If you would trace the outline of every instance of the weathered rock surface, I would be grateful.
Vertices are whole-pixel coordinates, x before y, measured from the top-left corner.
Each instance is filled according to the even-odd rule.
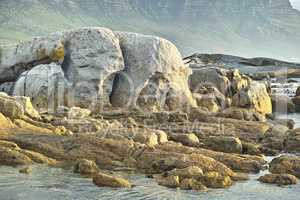
[[[13,128],[14,126],[14,124],[7,118],[1,113],[0,114],[0,129],[6,129]]]
[[[261,183],[276,184],[280,186],[289,185],[293,185],[298,183],[299,182],[297,178],[297,177],[294,176],[289,174],[268,174],[259,178],[258,181],[263,182]]]
[[[231,107],[224,110],[220,113],[217,114],[218,117],[230,118],[235,119],[249,121],[264,121],[266,120],[264,116],[254,110],[250,109],[247,109],[235,107]]]
[[[169,135],[170,139],[176,142],[182,143],[184,145],[192,147],[198,147],[200,144],[198,137],[196,135],[192,133],[188,134],[171,134]]]
[[[184,146],[169,142],[163,145],[160,145],[155,148],[158,148],[167,151],[179,153],[190,154],[195,153],[207,156],[226,165],[227,166],[236,171],[240,171],[249,173],[250,172],[259,172],[262,168],[263,170],[263,165],[266,164],[265,160],[261,157],[251,157],[244,156],[246,157],[226,153],[218,152],[201,148],[193,148]],[[205,171],[204,168],[199,167],[204,171]]]
[[[65,55],[64,50],[63,42],[59,39],[54,37],[49,37],[47,38],[36,38],[31,41],[20,43],[13,47],[3,49],[1,53],[0,72],[0,83],[16,81],[21,74],[39,64],[55,62],[56,61],[62,61]]]
[[[0,111],[6,116],[12,119],[19,119],[26,115],[34,119],[39,119],[40,117],[39,113],[34,109],[29,97],[17,96],[12,97],[4,94],[0,94]]]
[[[223,69],[219,68],[192,68],[193,72],[193,73],[190,77],[190,87],[193,92],[198,92],[198,91],[203,85],[204,84],[211,84],[216,87],[219,91],[225,95],[229,94],[230,88],[230,81],[228,77],[227,76],[227,71]]]
[[[272,113],[272,106],[271,99],[267,91],[266,85],[258,82],[252,81],[247,87],[240,90],[238,92],[233,98],[233,100],[232,105],[237,106],[245,108],[252,108],[256,110],[258,112],[262,114],[268,114]]]
[[[2,113],[7,117],[11,118],[12,119],[17,119],[22,118],[23,115],[24,117],[25,112],[23,106],[12,97],[0,95],[0,109],[1,113]]]
[[[93,28],[85,28],[73,31],[62,33],[64,40],[66,52],[65,60],[62,65],[67,79],[71,84],[71,97],[74,98],[74,105],[84,108],[94,108],[100,103],[107,103],[109,97],[109,93],[112,87],[110,80],[115,72],[121,71],[124,67],[124,63],[121,48],[120,50],[119,40],[111,30],[104,28],[97,27]]]
[[[216,136],[212,136],[207,138],[202,141],[204,144],[206,148],[218,151],[229,153],[237,153],[241,154],[243,149],[242,147],[242,143],[239,138],[232,137]]]
[[[270,172],[274,173],[275,174],[290,174],[300,178],[300,158],[296,156],[282,156],[272,160],[272,161],[270,164]]]
[[[123,107],[127,105],[137,105],[138,102],[142,102],[143,107],[148,107],[149,109],[166,108],[170,110],[178,110],[178,105],[187,106],[194,106],[196,105],[188,88],[188,84],[187,83],[190,72],[183,62],[180,54],[175,46],[171,43],[161,38],[131,33],[118,32],[117,34],[119,38],[122,51],[124,56],[125,68],[123,72],[119,74],[115,84],[111,98],[112,104],[115,106]]]
[[[17,150],[4,147],[1,147],[0,145],[0,165],[16,166],[21,165],[27,165],[32,164],[32,160],[28,157],[21,153]]]

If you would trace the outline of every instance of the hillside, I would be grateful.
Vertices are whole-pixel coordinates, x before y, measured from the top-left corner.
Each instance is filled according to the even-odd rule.
[[[300,12],[292,8],[289,0],[173,0],[91,0],[87,1],[75,0],[0,0],[0,43],[5,44],[28,39],[34,36],[44,35],[60,30],[71,29],[86,26],[102,26],[111,28],[115,30],[132,31],[161,36],[173,41],[185,56],[194,52],[223,53],[249,57],[261,56],[296,61],[300,61],[299,49],[300,37]]]

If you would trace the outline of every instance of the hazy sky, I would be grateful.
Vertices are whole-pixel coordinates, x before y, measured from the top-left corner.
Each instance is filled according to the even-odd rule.
[[[295,8],[299,10],[300,10],[300,0],[290,0],[294,8]]]

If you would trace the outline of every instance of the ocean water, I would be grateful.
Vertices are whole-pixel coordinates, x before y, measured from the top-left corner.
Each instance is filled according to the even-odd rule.
[[[186,191],[178,189],[171,189],[160,186],[152,179],[147,178],[143,175],[127,175],[127,178],[137,186],[131,189],[122,189],[100,188],[94,185],[90,179],[84,178],[69,171],[57,168],[51,168],[41,165],[34,165],[32,175],[26,175],[18,173],[18,168],[0,166],[0,200],[199,200],[276,200],[300,200],[300,184],[292,186],[280,187],[261,183],[256,180],[261,176],[269,172],[267,170],[258,174],[254,174],[250,175],[250,180],[236,183],[235,185],[227,189],[210,190],[206,192]],[[277,114],[277,118],[288,119],[293,119],[295,122],[295,127],[300,129],[300,113],[298,114]],[[286,94],[291,92],[285,88],[292,88],[291,85],[278,87],[276,93]],[[291,89],[293,94],[297,87],[295,86]],[[273,159],[269,157],[266,159],[270,162]]]
[[[33,171],[31,175],[18,174],[18,168],[8,167],[0,167],[0,200],[126,200],[180,200],[184,199],[227,200],[271,200],[275,199],[294,200],[298,200],[300,196],[300,184],[293,186],[281,187],[259,183],[256,179],[265,172],[260,173],[262,174],[250,175],[250,181],[240,182],[228,189],[209,190],[208,192],[187,191],[176,189],[170,189],[159,186],[153,180],[141,175],[129,175],[128,178],[137,186],[131,189],[122,189],[100,188],[95,186],[90,179],[84,178],[69,171],[56,168],[49,168],[45,166],[37,165],[33,167]]]

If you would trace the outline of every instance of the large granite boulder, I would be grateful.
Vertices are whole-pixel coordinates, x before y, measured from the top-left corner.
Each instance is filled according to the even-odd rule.
[[[119,74],[114,84],[113,92],[111,96],[111,101],[114,106],[120,107],[141,105],[141,107],[146,107],[150,109],[167,109],[171,110],[184,109],[183,106],[196,106],[188,86],[188,77],[191,72],[184,64],[181,56],[176,47],[168,41],[161,38],[137,34],[133,33],[117,32],[120,41],[120,45],[124,56],[125,68],[123,72]]]
[[[93,112],[99,105],[108,104],[109,92],[111,91],[112,85],[111,79],[114,77],[114,73],[124,69],[124,63],[121,48],[120,50],[119,40],[111,30],[104,28],[94,27],[96,28],[85,28],[64,33],[62,35],[65,45],[66,53],[64,62],[62,65],[66,78],[71,84],[71,92],[69,98],[73,98],[74,106],[85,108],[90,108]]]
[[[114,74],[124,68],[123,56],[119,44],[119,40],[111,30],[98,27],[93,28],[84,28],[76,30],[64,32],[58,32],[47,37],[35,39],[26,43],[22,43],[11,49],[2,52],[0,70],[0,84],[5,82],[18,80],[14,88],[14,94],[24,94],[33,98],[37,93],[39,99],[33,99],[34,105],[38,108],[47,108],[49,102],[47,100],[51,99],[53,96],[57,96],[54,88],[56,84],[67,90],[67,103],[73,106],[77,106],[94,110],[100,105],[109,103],[109,94],[111,91]],[[55,101],[50,104],[58,104]],[[60,97],[65,94],[59,94]],[[62,81],[64,77],[66,81]]]
[[[249,85],[249,86],[243,89],[239,90],[239,91],[233,98],[232,104],[235,106],[246,108],[252,108],[256,110],[258,112],[262,114],[268,114],[272,113],[272,106],[271,99],[267,91],[266,85],[265,84],[254,81],[252,81]]]
[[[35,108],[37,108],[40,112],[47,111],[52,111],[60,105],[63,105],[64,101],[64,87],[65,89],[64,73],[62,70],[61,66],[55,63],[39,65],[30,70],[23,73],[16,82],[13,93],[13,95],[20,96],[25,96],[30,97]]]

